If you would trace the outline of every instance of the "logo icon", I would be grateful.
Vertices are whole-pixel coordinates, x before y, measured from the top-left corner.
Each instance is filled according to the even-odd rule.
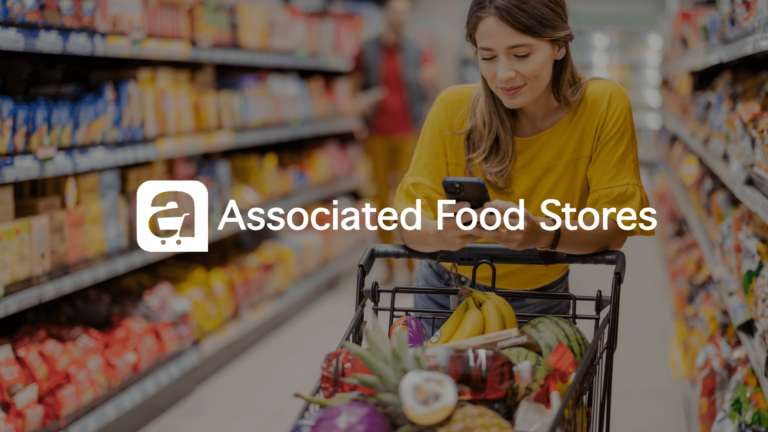
[[[208,252],[208,191],[203,183],[196,181],[146,181],[137,190],[137,240],[139,247],[148,252]],[[172,216],[158,214],[180,209],[180,200],[189,197],[193,203],[193,213],[186,212],[186,207],[182,207],[185,213]],[[183,232],[185,218],[194,219],[193,234]],[[152,232],[153,224],[160,231],[171,232],[170,236],[162,237]],[[158,195],[171,192],[172,197],[159,205]]]

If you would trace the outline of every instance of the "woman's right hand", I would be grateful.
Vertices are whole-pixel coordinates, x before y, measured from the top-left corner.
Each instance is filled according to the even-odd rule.
[[[436,241],[436,247],[441,250],[455,251],[462,248],[470,243],[478,241],[481,237],[474,235],[468,230],[464,230],[460,228],[455,217],[443,218],[443,226],[442,230],[437,230],[437,224],[435,221],[435,229],[434,238]],[[456,214],[461,209],[466,208],[470,208],[469,202],[459,202],[459,203],[444,206],[444,212]],[[472,221],[471,216],[466,212],[462,218],[462,222],[466,225]]]

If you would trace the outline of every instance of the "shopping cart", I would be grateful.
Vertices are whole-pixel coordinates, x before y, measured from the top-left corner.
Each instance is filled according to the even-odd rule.
[[[365,325],[364,316],[367,303],[372,303],[371,309],[375,317],[381,311],[389,312],[389,327],[396,318],[407,315],[417,316],[427,326],[434,326],[436,320],[444,319],[453,312],[449,311],[396,306],[396,296],[406,294],[458,295],[458,288],[409,287],[398,286],[391,289],[380,288],[377,281],[366,287],[365,280],[376,259],[384,258],[429,260],[473,267],[470,287],[474,287],[477,268],[484,264],[492,268],[492,288],[495,293],[506,298],[522,298],[545,299],[571,303],[570,313],[556,316],[573,321],[594,321],[594,335],[552,424],[550,431],[584,431],[584,425],[578,426],[579,417],[586,412],[588,420],[586,430],[601,432],[610,430],[611,393],[613,362],[617,342],[620,288],[625,273],[625,257],[621,251],[609,251],[586,255],[571,255],[557,252],[533,250],[514,251],[497,244],[474,243],[454,252],[444,251],[429,253],[418,252],[399,245],[375,245],[368,248],[359,262],[354,316],[337,349],[341,349],[345,341],[361,344]],[[594,296],[579,296],[569,293],[542,293],[496,289],[496,264],[542,265],[565,264],[589,264],[614,266],[611,295],[606,297],[599,289]],[[585,314],[577,313],[577,305],[582,302],[593,303],[595,313]],[[299,416],[299,420],[320,408],[315,404],[305,403]],[[520,325],[544,314],[527,314],[521,313],[517,315]],[[382,293],[390,294],[389,306],[380,306]],[[310,394],[319,396],[320,381]]]
[[[167,217],[157,218],[158,226],[160,230],[172,230],[176,231],[174,235],[169,238],[169,241],[175,239],[177,245],[181,245],[180,234],[184,219],[190,213],[186,213],[179,217]],[[161,240],[161,245],[166,245],[166,239]]]

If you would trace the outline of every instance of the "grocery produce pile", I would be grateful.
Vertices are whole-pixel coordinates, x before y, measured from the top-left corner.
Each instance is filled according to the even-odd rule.
[[[257,309],[349,248],[352,242],[361,242],[364,232],[330,231],[321,232],[308,229],[299,234],[286,234],[262,241],[254,250],[248,250],[231,241],[213,245],[210,255],[182,255],[9,317],[0,321],[0,432],[33,432],[42,429],[59,430],[81,413],[86,412],[152,369],[196,342],[215,336],[216,331],[231,322],[236,329],[243,325],[236,321],[257,313]],[[363,205],[341,198],[343,205]]]
[[[654,194],[656,205],[660,218],[660,233],[665,244],[676,322],[676,336],[670,345],[671,363],[673,374],[687,379],[691,384],[695,399],[693,408],[701,431],[726,432],[747,431],[762,431],[768,429],[768,406],[755,375],[763,371],[754,371],[750,365],[745,348],[741,345],[727,310],[734,303],[723,299],[722,290],[712,278],[711,270],[703,260],[701,252],[684,219],[676,209],[666,178],[661,175],[656,178]],[[752,291],[754,283],[753,276],[746,278],[745,290]],[[745,231],[737,237],[744,242],[750,231]],[[712,199],[712,205],[718,204],[722,205],[724,201]],[[746,243],[742,243],[742,248],[749,248]],[[745,258],[744,264],[749,265]]]
[[[418,317],[403,316],[396,319],[387,336],[374,321],[365,331],[367,348],[347,342],[343,349],[328,354],[322,366],[320,391],[316,398],[297,395],[319,407],[297,422],[296,432],[334,432],[355,430],[376,432],[391,431],[507,431],[548,430],[554,420],[589,343],[577,326],[569,321],[554,317],[536,318],[518,329],[517,317],[507,301],[500,296],[463,287],[458,294],[463,301],[431,339],[426,340],[426,329]],[[566,415],[570,414],[569,430],[587,431],[591,413],[574,398],[566,409]]]

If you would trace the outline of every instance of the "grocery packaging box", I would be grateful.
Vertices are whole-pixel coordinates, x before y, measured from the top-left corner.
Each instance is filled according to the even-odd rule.
[[[0,285],[9,285],[13,280],[13,257],[14,253],[13,248],[14,246],[13,239],[15,232],[13,222],[8,222],[0,225]]]
[[[84,204],[80,206],[82,210],[84,218],[85,241],[87,253],[87,257],[91,259],[104,255],[106,252],[105,230],[104,215],[101,203],[97,201],[92,203]]]
[[[23,281],[31,276],[31,245],[30,222],[28,218],[14,220],[13,227],[14,231],[13,244],[13,282]]]
[[[61,209],[62,205],[61,197],[58,195],[52,195],[48,196],[21,200],[16,204],[16,217],[24,217],[49,213]]]
[[[55,270],[67,265],[68,261],[67,250],[67,232],[66,228],[68,211],[64,210],[58,210],[50,213],[50,262],[51,270]]]
[[[66,250],[67,264],[73,265],[85,260],[88,256],[86,237],[85,216],[82,206],[78,206],[73,209],[68,211],[66,215],[65,229],[66,237]]]
[[[0,187],[0,223],[9,222],[13,220],[15,216],[15,212],[14,191],[12,185],[8,185]]]
[[[51,214],[43,214],[29,218],[31,237],[31,272],[32,276],[40,276],[49,273],[52,267],[51,265],[50,220]]]

